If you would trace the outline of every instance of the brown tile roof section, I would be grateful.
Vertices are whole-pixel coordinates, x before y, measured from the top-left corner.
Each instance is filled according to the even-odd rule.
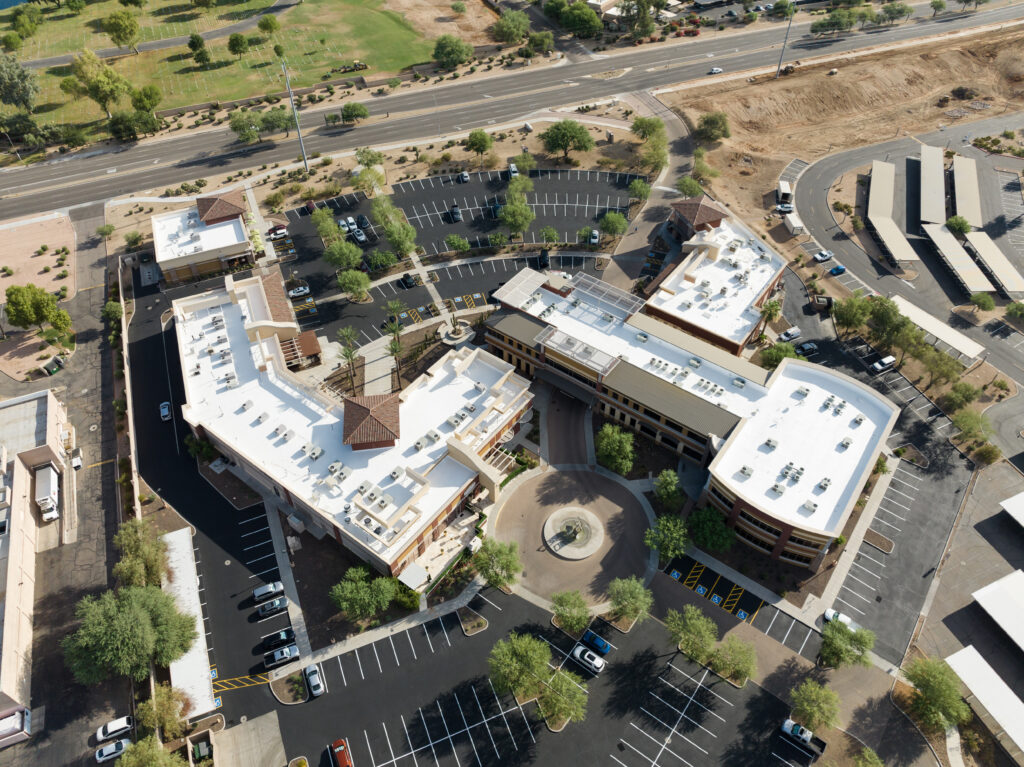
[[[200,197],[196,200],[200,220],[205,223],[211,220],[220,220],[245,214],[245,204],[243,190],[234,190],[213,196]]]
[[[397,393],[344,398],[344,419],[343,440],[344,444],[357,446],[361,444],[387,442],[396,440],[400,437],[399,397]]]
[[[316,332],[310,329],[299,334],[296,340],[299,353],[302,358],[315,356],[321,354],[321,347],[316,337]]]
[[[294,323],[295,319],[291,304],[286,294],[282,274],[279,266],[274,265],[259,275],[267,300],[272,321],[281,322]]]
[[[699,226],[714,222],[719,222],[730,214],[720,207],[706,194],[701,197],[671,203],[671,207],[682,217],[686,219],[695,228]]]

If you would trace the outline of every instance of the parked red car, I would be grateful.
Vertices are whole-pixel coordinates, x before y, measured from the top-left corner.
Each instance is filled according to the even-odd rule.
[[[334,763],[336,767],[354,767],[347,744],[346,739],[338,739],[331,745],[330,749],[334,759]]]

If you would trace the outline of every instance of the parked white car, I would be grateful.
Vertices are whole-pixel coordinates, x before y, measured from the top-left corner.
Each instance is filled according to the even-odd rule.
[[[130,732],[134,724],[132,716],[125,716],[120,718],[110,721],[98,728],[96,735],[97,745]]]
[[[106,745],[96,751],[95,756],[97,762],[102,763],[107,762],[120,757],[132,742],[128,739],[122,739]]]

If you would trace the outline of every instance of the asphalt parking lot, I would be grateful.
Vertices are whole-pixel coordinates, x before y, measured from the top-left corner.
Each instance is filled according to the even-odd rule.
[[[490,622],[486,631],[466,638],[454,614],[443,615],[322,663],[327,692],[316,700],[278,710],[288,756],[304,754],[318,767],[328,767],[327,744],[346,737],[356,765],[378,767],[454,767],[529,764],[742,764],[767,763],[775,752],[790,764],[802,764],[799,753],[775,734],[788,707],[752,683],[739,691],[676,653],[662,625],[651,620],[625,635],[598,619],[591,627],[613,644],[607,669],[596,677],[569,657],[575,642],[550,625],[548,613],[519,598],[486,588],[470,605]],[[559,734],[550,733],[539,718],[534,703],[521,704],[495,690],[488,676],[487,657],[494,643],[512,631],[532,634],[550,644],[552,670],[561,666],[581,675],[588,687],[588,717]]]
[[[409,221],[419,231],[418,242],[429,255],[447,251],[443,238],[451,234],[461,235],[476,247],[487,245],[489,235],[503,230],[494,208],[506,202],[505,192],[509,179],[507,170],[472,172],[468,182],[459,182],[457,175],[437,176],[406,181],[394,185],[393,203],[404,211]],[[632,174],[601,171],[556,170],[534,170],[529,175],[535,191],[525,196],[536,216],[523,238],[524,242],[537,243],[540,229],[551,226],[568,242],[578,242],[577,231],[584,226],[596,227],[600,218],[609,211],[628,213],[629,200],[628,185],[635,178],[647,178]],[[453,204],[459,205],[463,221],[454,221],[450,211]]]
[[[747,623],[806,659],[815,662],[821,645],[821,637],[816,629],[801,622],[757,597],[723,575],[687,556],[683,556],[670,563],[663,572],[697,597],[707,600],[708,604],[701,604],[701,609],[712,612],[712,605],[738,621]]]

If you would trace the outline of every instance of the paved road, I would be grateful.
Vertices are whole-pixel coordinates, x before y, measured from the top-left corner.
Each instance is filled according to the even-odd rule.
[[[393,114],[393,118],[366,128],[328,134],[319,129],[307,132],[307,152],[331,153],[368,144],[399,144],[432,135],[519,120],[539,109],[574,101],[582,102],[704,77],[711,63],[732,71],[775,65],[784,30],[780,24],[756,32],[716,40],[713,35],[678,46],[645,48],[616,56],[478,80],[473,80],[374,99],[366,103],[372,115]],[[95,149],[49,163],[6,171],[1,177],[7,198],[0,202],[0,219],[181,183],[214,172],[228,172],[262,163],[291,162],[297,154],[296,140],[267,141],[252,147],[241,147],[227,130],[216,130],[116,149],[113,155]],[[807,24],[795,24],[788,56],[794,60],[817,54],[840,52],[1016,19],[1024,14],[1024,5],[1015,5],[972,14],[953,14],[862,34],[823,39],[810,38]],[[613,69],[624,71],[618,78],[594,77]],[[314,111],[307,123],[321,123]]]

